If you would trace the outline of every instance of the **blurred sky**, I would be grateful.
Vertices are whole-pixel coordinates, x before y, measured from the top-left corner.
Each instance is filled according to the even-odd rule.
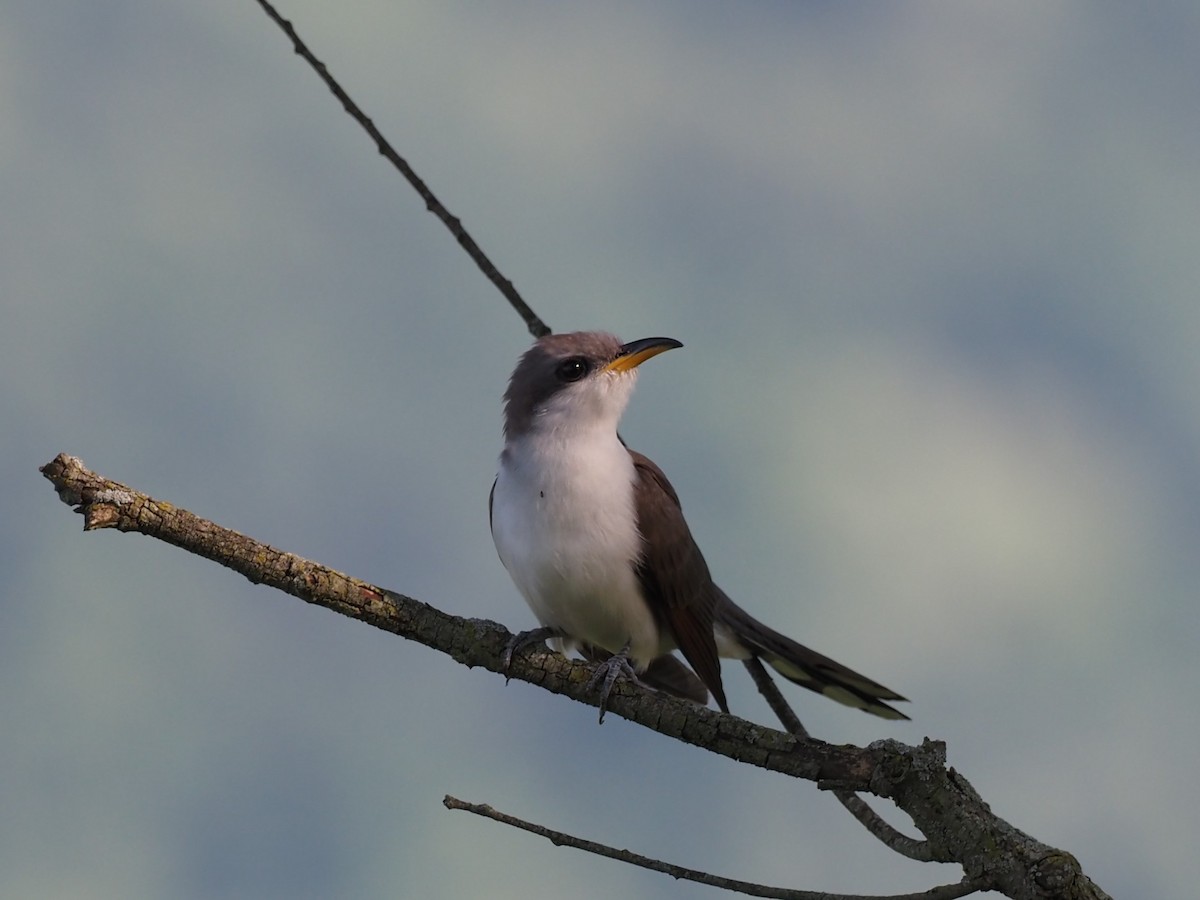
[[[1194,4],[571,4],[285,0],[280,9],[552,327],[675,336],[687,346],[646,365],[622,434],[669,472],[719,583],[764,620],[913,698],[911,724],[885,723],[797,690],[790,692],[806,725],[832,742],[936,737],[1000,816],[1068,851],[1115,897],[1191,898],[1197,880],[1197,584],[1200,580],[1200,70],[1200,13]],[[816,890],[893,893],[958,879],[959,872],[895,858],[815,787],[732,764],[523,685],[513,684],[258,586],[196,557],[136,535],[85,534],[36,469],[64,450],[99,472],[268,542],[463,615],[534,624],[495,556],[486,523],[504,382],[528,340],[522,324],[251,1],[186,3],[5,0],[0,45],[0,460],[8,493],[0,543],[0,896],[7,898],[251,898],[545,896],[717,897],[717,893],[563,849],[439,805],[447,792],[564,830],[725,875]],[[734,711],[771,722],[741,667],[725,667]]]

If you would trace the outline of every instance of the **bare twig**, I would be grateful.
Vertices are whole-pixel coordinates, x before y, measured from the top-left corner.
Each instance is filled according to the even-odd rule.
[[[442,802],[448,809],[467,811],[548,839],[555,845],[570,847],[665,874],[677,879],[685,880],[757,897],[779,900],[954,900],[982,890],[985,886],[980,882],[965,881],[936,887],[923,892],[884,896],[849,895],[776,887],[727,878],[675,865],[558,831],[505,814],[485,804],[469,803],[447,795]]]
[[[936,857],[929,841],[916,839],[902,833],[889,824],[858,795],[852,791],[836,790],[833,794],[851,814],[878,839],[890,849],[908,858],[918,861],[934,861]],[[949,862],[949,859],[939,858],[939,862]]]
[[[283,18],[268,0],[256,0],[266,13],[290,39],[296,53],[306,61],[341,103],[346,111],[367,133],[375,143],[379,153],[391,162],[423,199],[428,210],[440,219],[484,274],[501,292],[522,318],[534,338],[550,333],[550,329],[525,302],[510,281],[504,277],[466,230],[459,219],[451,214],[410,166],[395,150],[369,117],[364,113],[301,39],[290,21]]]
[[[743,662],[759,691],[787,731],[803,739],[809,739],[810,735],[781,693],[774,681],[767,672],[760,659],[752,656]]]
[[[900,832],[887,822],[860,797],[852,791],[834,790],[833,794],[851,814],[878,839],[895,852],[918,861],[933,861],[935,857],[932,846],[928,841],[915,839]],[[800,737],[809,738],[808,733],[778,688],[775,682],[757,657],[752,657],[743,661],[758,689],[786,730]]]

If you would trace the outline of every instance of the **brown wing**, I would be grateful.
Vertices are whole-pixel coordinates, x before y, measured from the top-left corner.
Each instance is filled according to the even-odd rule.
[[[713,631],[716,596],[707,565],[684,520],[677,495],[662,471],[646,457],[630,449],[637,476],[635,499],[639,529],[643,538],[642,553],[637,566],[637,574],[647,601],[673,636],[684,657],[711,692],[722,710],[728,711],[722,683],[718,653]]]

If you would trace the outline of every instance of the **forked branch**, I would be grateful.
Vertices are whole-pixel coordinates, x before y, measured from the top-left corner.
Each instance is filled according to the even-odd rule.
[[[869,793],[892,800],[927,838],[934,858],[961,864],[968,884],[985,886],[1017,899],[1101,900],[1108,897],[1086,877],[1072,855],[1045,845],[995,816],[964,778],[944,764],[944,745],[926,740],[920,748],[883,740],[865,748],[829,745],[814,739],[805,740],[622,681],[609,698],[609,711],[663,734],[736,760],[811,781],[826,789]],[[260,583],[439,650],[464,664],[503,673],[502,654],[511,634],[497,623],[453,616],[410,597],[388,591],[272,547],[89,471],[78,458],[62,454],[41,468],[62,499],[83,515],[85,530],[109,528],[151,536],[214,561]],[[542,649],[522,652],[513,659],[510,676],[592,705],[596,699],[586,688],[591,666]]]

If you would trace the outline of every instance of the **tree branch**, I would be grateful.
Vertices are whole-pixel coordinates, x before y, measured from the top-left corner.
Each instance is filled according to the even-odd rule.
[[[967,881],[936,887],[926,891],[901,895],[873,896],[838,894],[768,886],[719,876],[667,863],[626,850],[621,850],[596,842],[580,838],[511,816],[496,810],[489,805],[469,803],[447,795],[442,802],[449,809],[466,811],[546,838],[557,846],[565,846],[669,875],[675,879],[686,880],[752,896],[777,900],[955,900],[984,889],[984,884]]]
[[[41,469],[64,501],[83,514],[85,531],[108,528],[150,536],[214,561],[247,577],[251,582],[268,586],[450,655],[455,661],[531,683],[595,707],[596,694],[586,688],[593,666],[538,646],[516,654],[506,674],[502,656],[512,634],[497,622],[454,616],[413,598],[375,586],[215,524],[178,507],[91,472],[78,458],[61,454]],[[615,685],[609,699],[609,711],[661,733],[730,758],[812,781],[832,779],[866,788],[879,762],[869,750],[799,740],[795,737],[624,681]]]
[[[945,745],[927,739],[919,748],[888,740],[865,747],[837,746],[776,731],[623,681],[614,688],[609,700],[610,712],[668,736],[736,760],[817,783],[823,789],[864,792],[888,798],[911,817],[930,844],[935,857],[961,864],[968,882],[1002,892],[1015,900],[1112,900],[1083,874],[1075,857],[1042,843],[995,816],[962,775],[945,766]],[[249,538],[88,470],[79,459],[62,453],[40,469],[62,499],[84,516],[84,530],[109,528],[148,535],[222,564],[256,583],[267,584],[299,598],[439,650],[463,664],[503,673],[502,654],[511,634],[495,622],[452,616],[420,601],[375,586]],[[586,687],[592,666],[537,648],[514,656],[509,675],[594,706],[597,699]]]
[[[423,199],[428,210],[439,218],[483,273],[503,295],[522,318],[531,334],[536,338],[550,333],[550,329],[525,302],[509,279],[503,275],[465,229],[460,219],[451,214],[417,174],[397,152],[369,118],[358,106],[331,74],[326,66],[308,48],[289,21],[283,18],[268,0],[256,0],[270,18],[291,40],[295,53],[304,59],[341,103],[346,112],[362,127],[374,142],[379,152],[396,168]]]
[[[914,839],[896,830],[858,796],[853,791],[835,790],[834,795],[851,814],[878,839],[895,852],[917,861],[934,861],[935,857],[930,842]],[[757,656],[743,661],[760,692],[787,731],[803,738],[809,738],[808,733]],[[946,859],[936,859],[941,862],[950,861]]]

